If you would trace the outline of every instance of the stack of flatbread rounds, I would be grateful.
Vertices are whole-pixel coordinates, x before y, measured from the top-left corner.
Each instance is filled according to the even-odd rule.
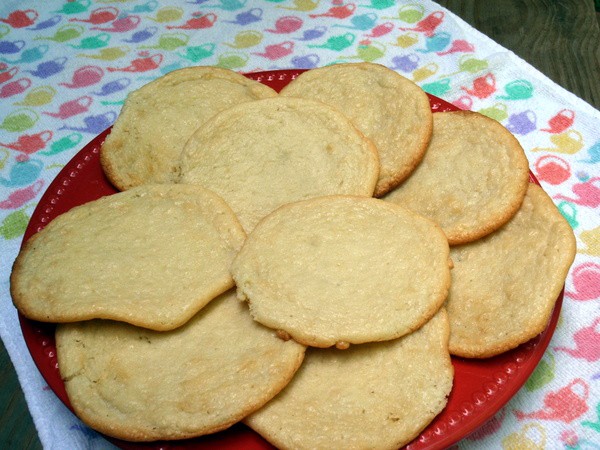
[[[278,207],[291,202],[325,195],[342,194],[372,196],[379,171],[379,161],[376,148],[342,113],[320,102],[302,99],[279,97],[237,105],[215,116],[193,134],[186,144],[181,157],[180,182],[201,185],[218,193],[233,209],[246,231],[250,231],[259,220]]]
[[[434,113],[434,132],[425,157],[415,172],[403,183],[385,196],[385,200],[404,205],[435,221],[442,227],[452,245],[473,241],[499,228],[515,214],[523,201],[529,180],[528,162],[521,146],[514,136],[499,123],[479,113],[461,111]]]
[[[451,256],[454,263],[453,278],[447,305],[451,326],[450,351],[456,355],[472,358],[490,357],[507,351],[535,337],[546,328],[556,300],[559,295],[576,252],[576,242],[571,227],[555,206],[549,196],[537,185],[529,184],[527,194],[521,207],[514,217],[500,230],[472,243],[452,247]]]
[[[184,145],[192,133],[207,120],[220,111],[239,103],[277,96],[276,92],[267,86],[229,70],[213,67],[200,66],[173,71],[130,93],[116,122],[101,149],[101,163],[108,178],[118,189],[123,190],[142,184],[173,182],[177,175],[179,156]]]
[[[168,332],[156,332],[118,322],[96,320],[58,326],[56,336],[58,362],[68,395],[75,411],[85,422],[107,435],[132,441],[151,441],[161,439],[182,439],[215,432],[228,427],[263,405],[287,384],[302,362],[305,348],[293,341],[283,341],[273,332],[250,319],[246,306],[236,300],[233,290],[214,300],[184,326]]]
[[[403,181],[415,168],[424,156],[432,131],[432,114],[428,98],[424,91],[412,81],[381,65],[370,63],[347,63],[324,67],[304,72],[282,89],[281,95],[319,100],[335,107],[346,114],[365,135],[374,142],[379,152],[381,164],[381,169],[374,195],[380,197]]]
[[[279,448],[400,448],[419,435],[446,406],[454,378],[450,355],[488,359],[528,341],[545,329],[575,254],[575,239],[570,226],[540,187],[529,183],[528,161],[518,141],[500,123],[474,112],[431,112],[427,95],[416,84],[380,64],[339,64],[302,73],[278,94],[272,89],[226,69],[195,67],[172,72],[131,93],[99,153],[104,172],[120,192],[75,208],[55,219],[23,245],[10,277],[14,305],[28,319],[57,323],[56,340],[59,369],[73,410],[86,424],[107,435],[130,441],[182,439],[211,434],[242,421]]]
[[[144,185],[79,206],[58,217],[26,243],[16,260],[11,276],[11,293],[16,306],[30,319],[47,322],[71,322],[97,318],[118,320],[156,330],[169,330],[184,324],[200,309],[218,295],[234,286],[228,267],[244,241],[245,234],[233,212],[223,200],[212,192],[197,186],[173,185]]]
[[[405,208],[376,199],[350,196],[327,196],[285,205],[262,220],[249,236],[230,267],[240,297],[249,302],[251,315],[260,323],[283,332],[297,341],[310,346],[344,348],[351,344],[387,340],[397,338],[419,328],[437,312],[446,298],[450,281],[449,243],[437,225]]]

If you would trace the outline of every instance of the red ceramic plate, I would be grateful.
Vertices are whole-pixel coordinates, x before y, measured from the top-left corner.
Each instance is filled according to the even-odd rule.
[[[452,359],[455,370],[455,381],[447,407],[423,432],[420,436],[407,446],[406,450],[446,448],[467,436],[491,418],[524,384],[542,357],[556,326],[562,302],[562,292],[558,299],[547,329],[537,337],[510,352],[485,360]],[[49,187],[34,211],[24,237],[25,241],[50,222],[53,218],[75,206],[117,192],[103,174],[99,160],[99,149],[110,130],[106,130],[90,142],[68,163]],[[268,449],[273,447],[251,430],[240,423],[225,431],[196,439],[166,442],[131,443],[109,438],[114,444],[124,449],[206,449],[211,448],[250,449]],[[54,338],[54,325],[35,322],[19,316],[24,337],[36,365],[52,390],[70,408],[64,385],[59,375]],[[247,76],[279,90],[303,71],[284,71],[257,72]],[[432,111],[454,111],[456,107],[436,97],[429,95]],[[532,175],[531,181],[536,182]]]

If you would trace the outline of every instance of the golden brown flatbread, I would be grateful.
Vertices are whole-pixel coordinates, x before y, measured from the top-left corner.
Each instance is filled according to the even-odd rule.
[[[280,95],[318,100],[333,106],[349,117],[362,133],[366,135],[377,147],[380,157],[381,170],[374,194],[379,197],[392,189],[409,176],[424,156],[432,131],[432,113],[427,95],[417,84],[385,66],[372,63],[365,62],[336,64],[304,72],[282,89]]]
[[[343,114],[322,103],[310,100],[280,97],[241,104],[220,113],[196,131],[185,146],[181,160],[181,182],[201,185],[220,194],[232,208],[247,232],[251,231],[258,221],[279,206],[291,202],[324,195],[341,194],[371,196],[380,170],[377,151],[371,142],[361,134]]]
[[[530,184],[524,202],[514,218],[497,231],[478,241],[451,248],[451,257],[454,263],[451,286],[447,304],[451,330],[450,351],[457,356],[480,358],[493,356],[511,349],[533,338],[545,329],[576,252],[576,244],[572,229],[548,196],[538,185]]]
[[[16,306],[27,318],[45,322],[69,322],[99,318],[118,320],[157,330],[173,329],[183,324],[212,299],[233,286],[229,265],[245,239],[245,234],[231,209],[214,193],[198,186],[184,185],[144,185],[76,207],[56,218],[28,241],[16,259],[11,277],[11,293]]]
[[[528,161],[522,148],[516,138],[497,121],[475,112],[460,111],[434,113],[433,136],[423,161],[407,180],[383,198],[387,201],[402,204],[437,222],[445,232],[451,245],[461,244],[475,240],[497,229],[509,220],[517,211],[525,195],[529,179]]]
[[[185,325],[175,330],[164,332],[151,331],[120,322],[98,320],[58,325],[56,337],[59,368],[72,407],[83,421],[104,434],[131,441],[150,441],[166,439],[183,439],[215,432],[227,428],[267,402],[287,384],[303,360],[304,347],[292,341],[283,341],[272,331],[254,322],[249,316],[246,305],[236,300],[234,290],[215,299]]]
[[[267,326],[284,332],[302,344],[319,347],[337,346],[344,347],[349,345],[397,338],[418,328],[435,314],[445,300],[450,283],[449,252],[447,240],[437,225],[407,209],[378,199],[352,196],[325,196],[282,206],[260,222],[248,237],[230,268],[240,297],[247,300],[254,319]]]
[[[101,147],[101,164],[108,178],[118,189],[123,190],[143,184],[172,183],[177,176],[179,156],[187,140],[197,128],[218,112],[239,103],[277,96],[276,92],[269,87],[230,70],[214,67],[196,66],[173,71],[153,81],[130,93],[110,133]]]
[[[302,366],[285,389],[263,407],[243,421],[279,449],[398,449],[413,440],[445,407],[453,382],[454,373],[448,350],[448,321],[443,308],[432,319],[416,332],[395,340],[354,346],[347,350],[327,349],[308,349]]]

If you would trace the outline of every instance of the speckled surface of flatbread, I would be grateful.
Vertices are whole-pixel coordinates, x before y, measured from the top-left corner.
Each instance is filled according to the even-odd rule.
[[[451,257],[454,263],[451,286],[447,306],[451,327],[450,349],[453,354],[466,357],[489,357],[511,349],[533,338],[545,329],[576,252],[576,244],[572,229],[548,196],[538,185],[530,184],[523,204],[513,219],[499,230],[475,242],[451,248]]]
[[[198,186],[178,185],[145,185],[76,207],[56,218],[42,230],[29,239],[16,259],[11,276],[11,293],[16,306],[27,318],[47,322],[69,322],[99,318],[118,320],[157,330],[167,330],[181,325],[212,299],[233,286],[229,265],[245,239],[245,234],[231,209],[214,193]]]
[[[453,384],[453,369],[448,351],[448,321],[443,308],[434,317],[416,332],[396,340],[355,346],[347,350],[327,349],[308,349],[302,366],[285,389],[263,407],[243,421],[279,449],[398,449],[414,439],[444,408]]]
[[[427,95],[418,85],[383,65],[365,62],[337,64],[311,70],[301,74],[281,91],[281,95],[313,99],[322,101],[335,107],[347,115],[366,136],[371,139],[379,151],[381,167],[379,178],[374,195],[381,196],[396,186],[411,173],[423,157],[432,133],[432,113]]]
[[[437,225],[407,209],[378,199],[350,196],[326,196],[285,205],[263,219],[248,237],[230,268],[240,297],[249,301],[251,314],[258,322],[286,333],[299,342],[316,347],[339,346],[397,338],[416,329],[433,316],[445,300],[450,283],[449,252],[447,240]]]
[[[343,114],[320,102],[302,99],[279,97],[237,105],[215,116],[194,134],[184,148],[181,161],[181,182],[201,185],[220,194],[232,208],[248,233],[259,220],[281,205],[291,202],[324,195],[343,194],[371,196],[379,173],[379,163],[377,151],[371,142],[361,134]]]
[[[177,165],[179,156],[186,141],[197,128],[218,112],[239,103],[277,96],[273,89],[230,70],[213,67],[197,66],[173,71],[153,81],[130,93],[110,133],[101,148],[101,164],[109,180],[118,188],[124,190],[145,183],[170,183],[177,175]]]
[[[427,151],[420,165],[404,183],[383,197],[387,201],[402,204],[437,222],[445,232],[451,245],[466,243],[486,235],[503,225],[516,213],[525,195],[529,178],[528,162],[524,152],[516,138],[498,122],[476,112],[461,111],[434,113],[433,135]]]
[[[215,432],[228,427],[267,402],[286,385],[302,362],[305,348],[293,341],[282,341],[272,331],[252,321],[245,305],[236,299],[234,292],[230,291],[215,299],[185,325],[170,332],[156,332],[117,322],[97,320],[58,326],[56,336],[59,368],[71,403],[78,416],[91,427],[107,435],[131,441],[151,441],[161,439],[183,439]]]

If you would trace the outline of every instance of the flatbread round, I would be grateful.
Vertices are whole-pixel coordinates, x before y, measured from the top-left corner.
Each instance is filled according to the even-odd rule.
[[[27,242],[16,259],[11,277],[11,293],[16,306],[27,318],[47,322],[69,322],[99,318],[119,320],[157,330],[168,330],[183,324],[212,299],[233,286],[229,265],[245,239],[245,234],[230,208],[214,193],[198,186],[176,185],[145,185],[76,207],[55,219]]]
[[[516,138],[497,121],[475,112],[435,112],[433,135],[426,154],[420,165],[406,181],[385,196],[385,200],[404,205],[437,222],[445,232],[451,245],[466,243],[486,235],[497,229],[509,220],[517,211],[525,195],[529,178],[528,162],[524,152]]]
[[[234,260],[231,269],[240,297],[248,300],[253,318],[266,326],[285,332],[302,344],[319,347],[339,346],[397,338],[416,329],[433,316],[445,300],[450,283],[449,252],[447,240],[437,225],[405,208],[372,198],[349,196],[327,196],[286,205],[263,219],[250,235]]]
[[[308,349],[302,366],[288,386],[270,402],[243,421],[279,449],[398,449],[414,439],[444,408],[453,383],[453,369],[447,347],[449,330],[444,308],[418,331],[397,340],[355,346],[345,351],[334,349]]]
[[[459,356],[480,358],[493,356],[511,349],[533,338],[545,329],[576,252],[576,244],[572,229],[548,196],[538,185],[530,184],[525,200],[514,218],[499,230],[475,242],[451,248],[451,257],[454,263],[451,286],[447,304],[451,327],[450,349],[452,353]]]
[[[423,157],[432,133],[432,113],[427,95],[418,85],[383,65],[365,62],[337,64],[304,72],[282,89],[280,95],[313,99],[325,102],[338,109],[348,116],[363,134],[373,141],[379,152],[381,166],[379,178],[374,195],[379,197],[395,187],[413,171]]]
[[[216,113],[239,103],[277,96],[273,89],[230,70],[213,67],[198,66],[173,71],[153,81],[130,93],[111,131],[102,146],[100,155],[102,166],[108,178],[118,189],[123,190],[142,184],[172,182],[177,175],[178,159],[185,143],[194,131]]]
[[[252,321],[245,305],[236,299],[234,292],[230,291],[214,300],[185,325],[173,331],[157,332],[118,322],[97,320],[58,326],[56,334],[58,364],[70,402],[77,415],[86,423],[101,433],[130,441],[150,441],[166,439],[183,439],[215,432],[227,428],[267,402],[287,384],[303,360],[304,347],[292,341],[283,341],[272,331]]]
[[[371,196],[378,176],[379,166],[377,151],[371,142],[360,133],[343,114],[320,102],[309,100],[279,97],[237,105],[217,115],[194,133],[184,148],[181,161],[181,182],[201,185],[221,195],[233,209],[246,231],[250,231],[260,219],[281,205],[294,201],[330,194],[345,194]]]

